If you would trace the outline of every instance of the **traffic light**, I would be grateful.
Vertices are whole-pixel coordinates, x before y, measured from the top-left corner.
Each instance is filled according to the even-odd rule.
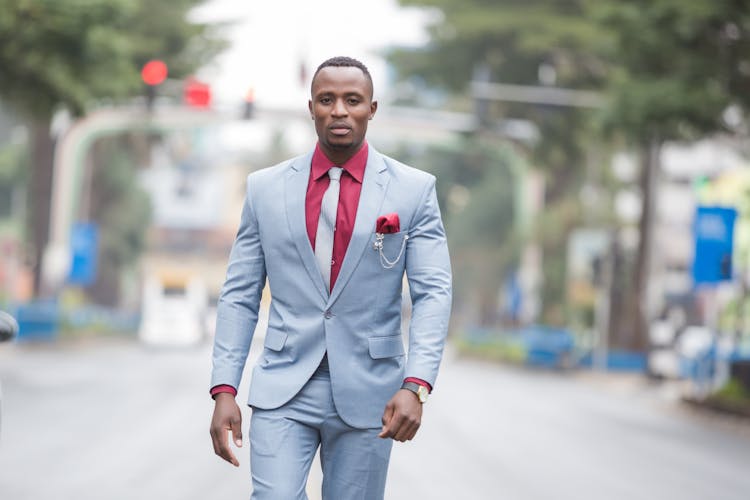
[[[157,60],[149,60],[143,67],[141,71],[142,80],[146,85],[146,106],[148,111],[152,111],[154,102],[156,97],[156,90],[157,86],[164,82],[168,74],[168,70],[167,66],[163,61]]]
[[[185,83],[183,97],[184,103],[188,106],[199,108],[206,108],[210,107],[211,101],[211,91],[210,86],[191,77],[187,79]]]
[[[248,120],[253,118],[255,109],[255,93],[253,88],[251,87],[248,91],[245,97],[244,104],[243,115],[243,119]]]

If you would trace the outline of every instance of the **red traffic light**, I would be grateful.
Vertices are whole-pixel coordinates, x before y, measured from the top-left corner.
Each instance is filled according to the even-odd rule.
[[[200,108],[206,108],[210,106],[211,100],[211,90],[209,85],[201,82],[193,78],[189,78],[185,83],[184,92],[184,103],[189,106]]]
[[[153,86],[161,84],[166,79],[168,72],[167,66],[163,61],[157,60],[151,60],[144,65],[141,72],[143,82],[149,85]]]

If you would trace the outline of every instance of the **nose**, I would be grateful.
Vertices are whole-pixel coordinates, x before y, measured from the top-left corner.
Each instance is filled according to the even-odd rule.
[[[332,111],[332,115],[338,117],[347,115],[347,111],[346,106],[343,99],[337,99],[334,104]]]

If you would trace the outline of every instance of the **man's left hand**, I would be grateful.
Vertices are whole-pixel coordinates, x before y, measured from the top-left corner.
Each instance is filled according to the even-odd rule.
[[[380,438],[392,438],[397,441],[404,442],[413,439],[421,424],[422,406],[417,397],[413,392],[405,389],[401,389],[395,394],[387,404],[382,418],[383,426],[381,433],[379,435]]]

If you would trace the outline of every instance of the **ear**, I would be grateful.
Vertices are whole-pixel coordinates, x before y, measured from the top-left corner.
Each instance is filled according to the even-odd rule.
[[[310,100],[308,100],[308,108],[312,119],[314,120],[315,118],[313,110],[312,101]]]
[[[375,115],[378,107],[378,102],[376,101],[372,101],[370,105],[370,114],[369,119],[372,120],[372,119]]]

